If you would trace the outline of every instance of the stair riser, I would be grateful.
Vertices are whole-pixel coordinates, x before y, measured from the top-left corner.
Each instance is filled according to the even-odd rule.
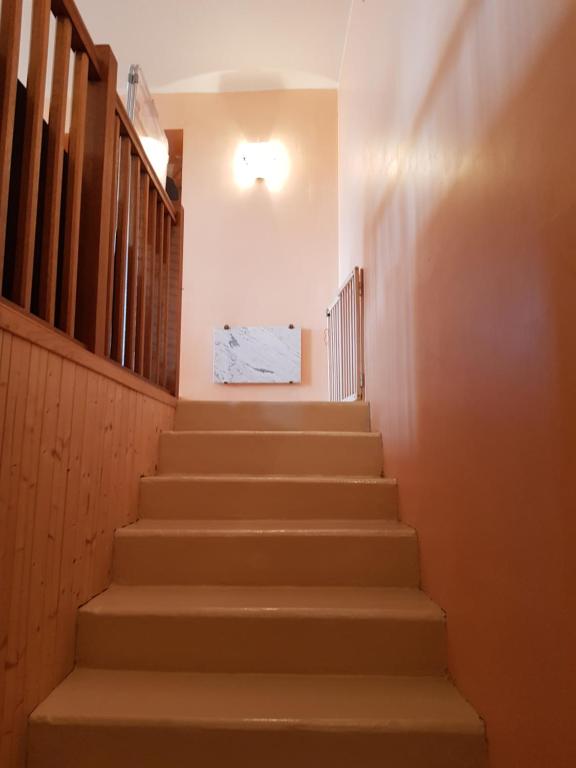
[[[415,535],[389,536],[262,536],[182,536],[126,535],[121,532],[116,538],[114,580],[120,584],[274,585],[393,586],[416,587],[419,579],[417,545]]]
[[[232,403],[204,402],[180,402],[177,407],[175,430],[237,430],[304,431],[308,430],[366,432],[370,431],[370,413],[368,404],[314,403],[271,403],[236,402]]]
[[[305,730],[293,727],[277,730],[265,725],[249,729],[198,728],[186,729],[177,726],[121,727],[110,725],[91,727],[86,725],[68,726],[31,723],[28,768],[125,768],[132,765],[141,768],[189,768],[194,765],[203,768],[295,768],[316,768],[327,766],[331,768],[384,768],[486,768],[484,742],[481,736],[446,732],[430,732],[412,731],[408,722],[395,733],[359,732],[352,730],[341,732],[318,729]]]
[[[383,518],[394,519],[397,515],[397,489],[395,484],[353,482],[348,483],[304,481],[300,483],[284,479],[244,481],[211,479],[149,478],[140,483],[140,517],[155,519],[314,519],[328,518],[371,519]]]
[[[366,476],[379,477],[382,473],[382,446],[380,436],[376,434],[356,435],[305,434],[277,433],[270,434],[169,432],[161,435],[160,444],[160,474],[220,474]]]
[[[444,622],[434,620],[396,620],[392,619],[287,617],[283,618],[233,616],[208,617],[101,616],[84,612],[80,614],[78,637],[78,661],[82,666],[106,668],[206,672],[377,674],[395,675],[442,674],[446,666]]]

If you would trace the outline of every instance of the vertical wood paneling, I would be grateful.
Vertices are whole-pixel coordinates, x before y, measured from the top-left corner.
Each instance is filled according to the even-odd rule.
[[[62,202],[62,188],[65,141],[65,130],[71,42],[72,38],[72,26],[69,18],[61,17],[57,19],[56,39],[53,68],[52,90],[50,103],[44,201],[44,212],[40,266],[39,295],[39,316],[54,325],[61,212]]]
[[[18,520],[22,527],[21,549],[17,540],[15,547],[18,559],[13,570],[12,579],[10,614],[8,619],[9,635],[8,649],[12,661],[6,666],[4,734],[2,764],[9,764],[13,750],[22,750],[18,745],[25,724],[21,713],[24,709],[24,696],[25,664],[21,662],[25,656],[28,633],[28,602],[32,554],[32,536],[34,528],[34,507],[36,496],[36,482],[39,458],[48,352],[33,345],[30,357],[29,378],[24,429],[24,442],[22,458],[18,504]]]
[[[17,81],[22,14],[22,0],[4,0],[1,4],[0,31],[0,50],[2,54],[0,58],[0,295],[2,291],[3,270],[8,206],[8,201],[16,101]]]
[[[16,553],[15,543],[17,526],[17,499],[18,481],[21,465],[25,410],[24,406],[28,383],[28,371],[30,359],[30,344],[20,339],[13,339],[10,350],[10,372],[6,391],[4,425],[0,437],[1,443],[0,474],[0,583],[1,587],[0,592],[0,692],[5,686],[7,669],[11,662],[8,652],[10,646],[9,629],[10,606],[12,595],[11,585]],[[0,715],[4,719],[5,696],[1,696],[0,705]]]
[[[45,95],[50,14],[50,0],[36,0],[33,5],[32,25],[30,47],[27,85],[26,118],[24,136],[24,152],[21,173],[20,199],[18,215],[18,241],[14,274],[13,296],[15,301],[25,308],[30,309],[34,260],[41,153],[43,116]]]
[[[4,768],[24,768],[25,729],[28,714],[70,670],[73,664],[76,607],[107,586],[110,576],[113,529],[135,519],[139,476],[155,472],[159,431],[172,428],[174,408],[0,329],[0,616],[0,765]]]

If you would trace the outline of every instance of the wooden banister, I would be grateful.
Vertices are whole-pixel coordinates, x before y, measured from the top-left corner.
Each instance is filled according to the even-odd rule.
[[[172,392],[177,392],[181,299],[183,211],[171,201],[145,151],[140,138],[116,90],[117,62],[109,46],[95,46],[73,0],[34,0],[27,86],[18,85],[17,76],[22,19],[22,0],[2,0],[0,26],[0,288],[3,296],[83,344],[88,351],[109,359]],[[48,63],[48,44],[51,13],[57,21],[48,122],[44,123],[45,91]],[[71,105],[69,101],[70,56],[74,61]],[[72,114],[66,136],[66,114]]]
[[[126,320],[126,345],[125,366],[135,371],[136,336],[137,326],[138,276],[140,242],[139,241],[139,233],[141,224],[140,217],[140,205],[141,163],[139,157],[133,155],[131,159],[130,182],[130,229],[128,253],[128,264]]]
[[[117,95],[116,104],[117,114],[120,120],[122,133],[130,138],[134,150],[138,155],[159,197],[170,216],[173,222],[176,220],[176,214],[172,203],[166,191],[159,180],[157,175],[143,147],[139,137],[120,97]]]
[[[69,139],[66,208],[66,224],[64,246],[62,261],[62,288],[59,323],[59,327],[71,336],[75,334],[76,301],[80,227],[82,183],[83,173],[86,124],[86,113],[89,63],[87,54],[78,51],[75,55],[74,76],[74,86],[72,100],[72,115]]]
[[[15,257],[13,295],[15,301],[26,310],[30,310],[31,302],[36,233],[42,140],[43,117],[47,64],[50,12],[50,0],[35,0],[33,8],[26,99],[26,114],[24,134],[24,152],[22,162],[20,196],[18,211],[17,247]]]
[[[11,170],[17,87],[17,77],[19,57],[22,14],[22,0],[3,0],[0,24],[0,50],[2,54],[0,58],[0,292],[2,287],[8,204],[8,199]]]
[[[48,142],[44,205],[44,213],[40,270],[39,301],[39,316],[54,325],[60,227],[61,199],[62,191],[65,139],[65,128],[72,28],[70,20],[66,17],[60,17],[57,21],[56,39],[53,68],[52,91],[48,127]]]
[[[101,72],[97,48],[94,44],[77,7],[73,0],[51,0],[51,10],[56,17],[65,17],[70,20],[72,27],[72,49],[76,52],[83,52],[88,56],[89,64],[89,74],[91,79],[97,80],[101,79]]]
[[[88,83],[87,102],[85,164],[82,192],[82,212],[80,234],[82,244],[78,267],[77,303],[76,308],[76,335],[91,351],[101,355],[105,355],[106,323],[106,312],[108,292],[108,268],[110,256],[111,200],[113,196],[114,178],[113,174],[117,62],[109,46],[97,46],[96,50],[102,79]]]
[[[130,140],[123,136],[120,141],[120,172],[118,227],[116,241],[116,249],[114,263],[114,290],[111,357],[118,362],[123,362],[126,320],[127,291],[127,270],[130,212],[130,185],[131,153]]]

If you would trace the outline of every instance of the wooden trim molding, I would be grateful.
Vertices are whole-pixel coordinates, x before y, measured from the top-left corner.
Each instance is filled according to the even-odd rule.
[[[110,360],[99,356],[89,351],[79,342],[40,319],[26,312],[16,305],[1,297],[0,302],[0,328],[73,362],[83,367],[100,374],[126,387],[169,406],[176,407],[177,398],[138,375]]]

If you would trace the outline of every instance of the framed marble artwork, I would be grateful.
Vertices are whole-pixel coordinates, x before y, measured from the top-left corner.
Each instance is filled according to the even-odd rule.
[[[287,325],[286,326],[228,327],[214,329],[214,382],[222,384],[281,384],[301,382],[301,328]]]

